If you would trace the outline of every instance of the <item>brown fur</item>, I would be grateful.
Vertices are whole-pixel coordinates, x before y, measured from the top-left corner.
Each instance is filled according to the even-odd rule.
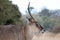
[[[36,26],[35,23],[30,23],[32,24],[27,24],[25,28],[24,29],[25,33],[25,37],[26,39],[24,40],[32,40],[32,37],[37,33],[40,31]]]
[[[33,40],[60,40],[60,26],[57,26],[53,28],[50,32],[46,32],[42,34],[43,33],[39,33],[35,35],[34,36],[32,39]]]
[[[5,26],[0,26],[0,40],[24,40],[24,30],[19,28],[18,26],[14,25],[3,25]]]
[[[50,32],[46,32],[43,34],[40,33],[35,35],[34,36],[32,39],[33,40],[60,40],[60,32],[59,34],[55,34]]]
[[[0,25],[0,40],[32,40],[33,35],[34,35],[39,32],[39,28],[36,27],[35,23],[27,23],[26,26],[21,29],[19,26],[15,25]]]

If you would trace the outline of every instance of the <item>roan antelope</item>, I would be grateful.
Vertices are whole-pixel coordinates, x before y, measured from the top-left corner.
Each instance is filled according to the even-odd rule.
[[[27,18],[29,22],[30,23],[27,23],[24,29],[24,33],[25,31],[24,35],[25,33],[25,40],[32,40],[33,36],[37,33],[38,33],[44,29],[41,25],[39,25],[31,14],[30,9],[29,11],[30,2],[28,5],[28,12],[31,18],[28,18],[27,16]]]

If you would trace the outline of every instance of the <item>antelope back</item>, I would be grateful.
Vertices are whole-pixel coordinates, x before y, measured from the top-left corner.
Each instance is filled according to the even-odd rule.
[[[13,25],[3,25],[5,26],[0,26],[0,40],[25,40],[24,37],[24,30],[19,28],[17,27],[19,26]],[[17,29],[18,29],[18,30],[17,31]]]

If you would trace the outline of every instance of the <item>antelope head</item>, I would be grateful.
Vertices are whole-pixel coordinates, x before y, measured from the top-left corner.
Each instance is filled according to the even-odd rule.
[[[28,12],[30,16],[30,18],[27,17],[27,19],[31,22],[36,24],[38,28],[42,31],[42,30],[46,31],[45,30],[35,19],[32,15],[30,11],[30,3],[29,1],[28,8]]]

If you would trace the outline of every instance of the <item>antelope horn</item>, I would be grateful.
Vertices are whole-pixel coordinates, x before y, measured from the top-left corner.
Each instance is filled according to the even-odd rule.
[[[42,31],[44,28],[35,20],[30,11],[30,7],[29,9],[30,5],[30,3],[29,1],[28,8],[28,12],[31,18],[35,21],[38,28]]]
[[[30,3],[29,1],[28,8],[28,12],[31,18],[35,20],[36,21],[32,15],[30,11],[30,7],[29,9],[30,5]]]

